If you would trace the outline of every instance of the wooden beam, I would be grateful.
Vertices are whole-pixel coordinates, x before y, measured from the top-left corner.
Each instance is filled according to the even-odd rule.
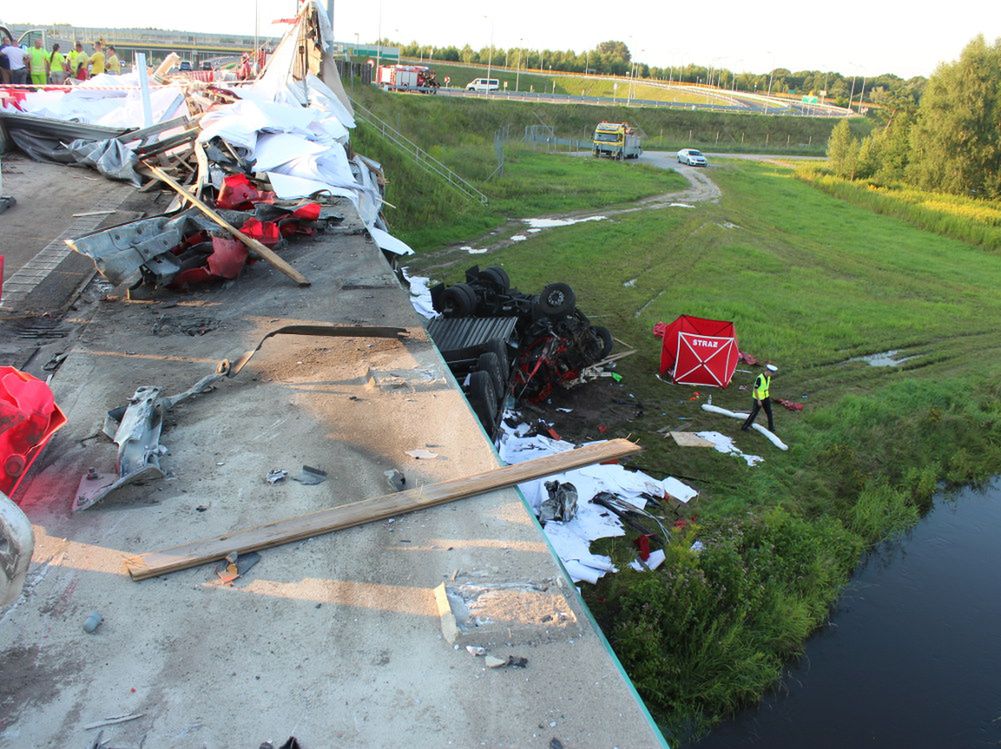
[[[639,452],[641,448],[628,440],[616,439],[457,479],[446,481],[392,494],[346,504],[303,515],[286,518],[173,547],[144,553],[126,560],[126,567],[132,579],[137,581],[219,560],[234,552],[241,554],[264,549],[427,508],[588,465],[614,460]]]
[[[294,280],[301,286],[310,286],[310,281],[293,267],[269,248],[257,240],[245,234],[228,223],[214,210],[179,184],[163,170],[148,162],[143,162],[153,175],[169,186],[185,200],[191,203],[205,215],[224,229],[235,238],[244,243],[252,254],[262,259]]]

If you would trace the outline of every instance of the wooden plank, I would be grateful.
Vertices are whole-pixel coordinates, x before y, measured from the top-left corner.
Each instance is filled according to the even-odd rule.
[[[126,566],[132,579],[137,581],[223,559],[232,552],[248,553],[427,508],[580,467],[613,460],[639,452],[641,448],[628,440],[615,439],[538,459],[495,469],[463,478],[427,485],[406,491],[346,504],[303,515],[282,519],[169,548],[144,553],[126,560]]]
[[[205,215],[224,229],[235,238],[244,243],[252,254],[262,259],[294,280],[301,286],[310,286],[309,280],[269,248],[257,240],[245,234],[231,225],[203,201],[189,192],[161,169],[148,162],[143,162],[152,174],[169,186],[185,200],[191,203]]]
[[[698,436],[694,433],[688,432],[681,432],[671,431],[669,434],[679,446],[686,447],[713,447],[713,443]]]

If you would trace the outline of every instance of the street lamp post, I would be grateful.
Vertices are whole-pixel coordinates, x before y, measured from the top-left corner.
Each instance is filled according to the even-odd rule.
[[[490,46],[488,52],[488,64],[487,77],[488,81],[487,88],[487,94],[489,94],[489,80],[491,79],[492,67],[493,38],[494,34],[494,28],[492,20],[488,17],[484,15],[484,19],[490,23]]]
[[[522,50],[523,38],[519,38],[519,44],[518,55],[516,71],[516,94],[520,89],[520,64],[522,56]]]

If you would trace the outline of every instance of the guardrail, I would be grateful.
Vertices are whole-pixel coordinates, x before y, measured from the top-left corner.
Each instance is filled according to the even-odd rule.
[[[396,146],[424,170],[439,177],[454,189],[468,199],[485,205],[490,201],[486,195],[451,169],[365,107],[352,99],[356,119],[375,128],[384,138]]]

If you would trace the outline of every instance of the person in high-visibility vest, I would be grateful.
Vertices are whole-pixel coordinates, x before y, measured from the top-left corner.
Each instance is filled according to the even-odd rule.
[[[777,367],[768,363],[764,371],[756,376],[752,392],[753,405],[748,417],[742,427],[742,431],[748,431],[760,410],[764,409],[767,416],[769,431],[775,433],[770,396],[770,386],[772,378],[777,372]]]
[[[30,78],[33,85],[44,85],[48,82],[49,64],[49,53],[44,49],[42,37],[38,36],[34,40],[33,46],[27,50],[27,58],[30,70]]]

